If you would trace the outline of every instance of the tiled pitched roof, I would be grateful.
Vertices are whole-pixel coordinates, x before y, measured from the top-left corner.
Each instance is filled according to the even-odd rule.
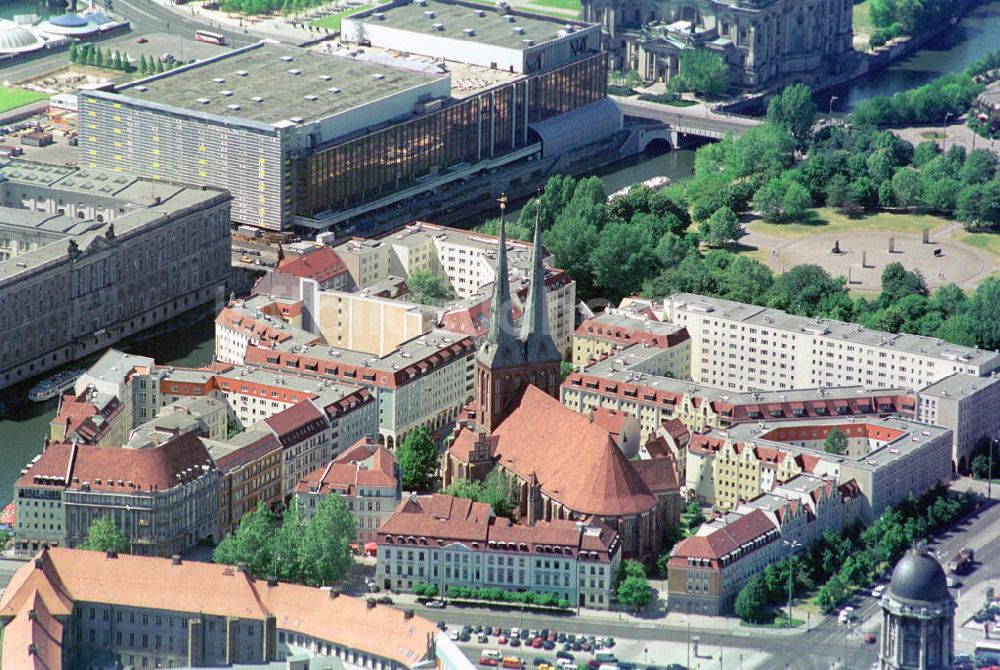
[[[489,520],[493,515],[492,508],[487,504],[442,494],[436,494],[425,497],[409,497],[399,504],[393,514],[379,528],[379,537],[386,535],[396,535],[406,537],[422,537],[446,540],[456,540],[476,539],[485,542],[488,530]]]
[[[379,606],[368,608],[365,600],[341,595],[333,599],[326,590],[284,583],[270,586],[230,566],[185,561],[176,566],[170,559],[121,555],[110,559],[105,553],[53,547],[40,552],[36,559],[18,570],[0,601],[0,617],[15,616],[36,602],[35,593],[39,594],[47,609],[57,616],[69,616],[74,602],[107,603],[121,606],[262,620],[269,615],[275,616],[278,629],[296,632],[393,660],[406,667],[412,667],[427,659],[427,641],[438,633],[431,622],[419,617],[406,618],[401,610]],[[4,632],[4,667],[30,667],[19,644],[13,655],[7,655],[7,628]]]
[[[742,546],[763,537],[776,530],[774,523],[762,510],[756,509],[716,528],[711,528],[706,532],[685,539],[678,544],[671,557],[670,564],[683,565],[688,557],[714,560],[718,560]]]
[[[183,434],[158,445],[138,449],[101,447],[89,445],[73,445],[62,442],[52,443],[18,480],[16,486],[53,486],[78,489],[86,482],[92,491],[112,491],[124,493],[133,489],[143,491],[168,490],[182,483],[187,483],[215,467],[206,448],[198,437],[192,434]]]
[[[280,272],[304,278],[312,279],[320,283],[328,281],[343,273],[347,272],[347,268],[331,247],[324,246],[303,256],[296,258],[287,258],[280,263],[277,268]]]
[[[497,441],[495,451],[500,463],[526,481],[534,472],[544,493],[577,513],[607,516],[621,516],[645,512],[656,506],[655,497],[608,432],[582,415],[571,410],[533,385],[528,385],[515,408],[493,433]]]
[[[304,401],[298,403],[264,419],[264,423],[272,430],[284,446],[296,443],[320,432],[326,428],[325,416],[310,402]]]
[[[282,448],[281,444],[273,434],[261,431],[259,438],[218,458],[216,464],[220,471],[227,472],[246,465],[262,458],[266,455]]]
[[[668,450],[666,456],[645,460],[632,461],[631,463],[651,491],[658,494],[679,491],[679,475],[672,455]]]
[[[310,493],[323,494],[335,491],[350,495],[354,494],[357,486],[365,486],[391,488],[396,486],[395,468],[396,460],[392,453],[371,438],[365,436],[342,454],[326,465],[321,466],[300,480],[296,488],[296,493]]]
[[[44,599],[36,589],[31,589],[21,608],[13,619],[3,627],[2,646],[0,650],[0,656],[14,667],[26,670],[59,670],[63,667],[62,658],[62,644],[63,626],[49,611],[45,606]]]

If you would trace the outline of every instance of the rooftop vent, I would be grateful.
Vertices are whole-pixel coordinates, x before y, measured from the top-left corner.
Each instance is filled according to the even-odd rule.
[[[301,74],[301,70],[296,68],[291,68],[293,69],[288,70],[288,73],[293,75],[297,75]]]
[[[471,28],[466,28],[462,31],[467,37],[471,37],[475,36],[475,29]]]
[[[508,14],[507,14],[503,16],[504,20],[510,23],[514,23],[516,21],[516,17],[512,15]]]
[[[514,34],[519,35],[523,35],[525,31],[523,27],[521,26],[515,26],[512,30]]]
[[[219,94],[226,97],[229,97],[233,95],[233,92],[230,90],[220,90]]]
[[[567,33],[571,33],[575,32],[575,27],[571,24],[565,24],[564,28],[566,32]]]
[[[216,83],[219,84],[226,82],[225,81],[225,79],[220,77],[217,77],[212,80]]]
[[[324,81],[329,81],[333,78],[328,74],[324,74],[319,76],[319,78]]]
[[[148,90],[146,86],[140,85],[134,86],[134,90],[141,92],[146,92],[144,91]]]
[[[241,106],[238,104],[229,104],[231,105],[227,105],[227,108],[232,111],[236,111],[240,110]]]
[[[427,0],[416,0],[416,3],[418,6],[425,7],[427,6]]]
[[[254,96],[250,98],[252,102],[258,103],[262,102],[263,98],[260,96]]]
[[[207,98],[202,97],[197,99],[197,102],[203,105],[207,104],[211,101]]]
[[[533,39],[527,38],[521,41],[528,47],[534,46],[535,43]]]
[[[341,89],[337,87],[331,87],[327,89],[327,90],[332,93],[336,94],[341,92]]]
[[[476,9],[478,10],[473,10],[475,11],[475,15],[481,18],[485,17],[485,11],[481,9]]]
[[[436,31],[444,31],[444,24],[442,23],[434,23],[432,28]]]
[[[319,98],[315,95],[311,94],[303,96],[305,97],[303,98],[310,101],[315,101]]]
[[[432,10],[427,10],[423,12],[424,16],[429,19],[434,19],[435,17],[435,12]]]
[[[385,75],[381,73],[377,73],[372,75],[373,79],[380,80],[384,79]]]
[[[379,21],[384,21],[385,19],[385,14],[381,12],[377,12],[372,14],[373,18],[374,18]]]
[[[244,77],[248,75],[248,71],[244,70],[237,70],[235,73],[237,76]]]
[[[297,116],[295,116],[290,118],[290,119],[293,123],[300,124],[304,122],[304,118]]]
[[[285,55],[280,57],[281,60],[285,62],[291,62],[293,59],[293,57],[289,55]]]

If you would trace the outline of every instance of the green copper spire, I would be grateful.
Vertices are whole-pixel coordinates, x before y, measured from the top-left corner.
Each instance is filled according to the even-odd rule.
[[[477,359],[482,363],[491,367],[504,367],[522,365],[524,360],[520,344],[516,338],[510,292],[506,246],[505,224],[501,216],[497,253],[496,275],[493,285],[493,292],[490,310],[490,319],[489,328],[485,339],[477,352]]]
[[[530,283],[521,324],[521,339],[524,344],[526,361],[530,364],[551,362],[562,360],[559,352],[552,338],[548,317],[548,307],[546,295],[545,278],[540,223],[540,202],[536,202],[536,216],[531,265]]]

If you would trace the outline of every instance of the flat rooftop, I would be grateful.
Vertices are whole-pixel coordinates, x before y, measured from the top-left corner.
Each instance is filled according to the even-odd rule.
[[[159,104],[205,114],[230,117],[267,124],[274,124],[296,118],[309,122],[350,110],[447,76],[432,74],[290,46],[262,42],[174,70],[166,74],[137,81],[117,88],[116,93],[139,101]]]
[[[501,14],[495,7],[488,5],[470,5],[432,0],[418,1],[402,5],[375,9],[367,16],[359,18],[364,23],[374,23],[396,29],[518,50],[524,50],[533,45],[528,40],[535,45],[562,37],[566,34],[585,27],[569,21],[514,14]],[[470,30],[474,31],[471,35],[465,31]]]
[[[992,351],[948,343],[938,338],[902,333],[895,334],[871,329],[858,324],[834,320],[804,317],[791,314],[778,310],[690,293],[679,293],[666,297],[665,304],[671,304],[678,310],[701,313],[711,313],[713,317],[768,328],[817,336],[914,355],[922,355],[959,364],[985,367],[987,371],[996,368],[1000,362],[1000,356]]]
[[[999,382],[1000,376],[980,377],[960,373],[956,373],[943,378],[919,391],[921,396],[963,398],[971,396],[978,392]]]

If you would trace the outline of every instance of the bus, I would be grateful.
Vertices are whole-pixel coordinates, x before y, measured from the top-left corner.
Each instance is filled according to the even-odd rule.
[[[195,34],[195,40],[212,44],[221,45],[225,45],[225,39],[224,35],[217,33],[204,30],[198,30]]]

